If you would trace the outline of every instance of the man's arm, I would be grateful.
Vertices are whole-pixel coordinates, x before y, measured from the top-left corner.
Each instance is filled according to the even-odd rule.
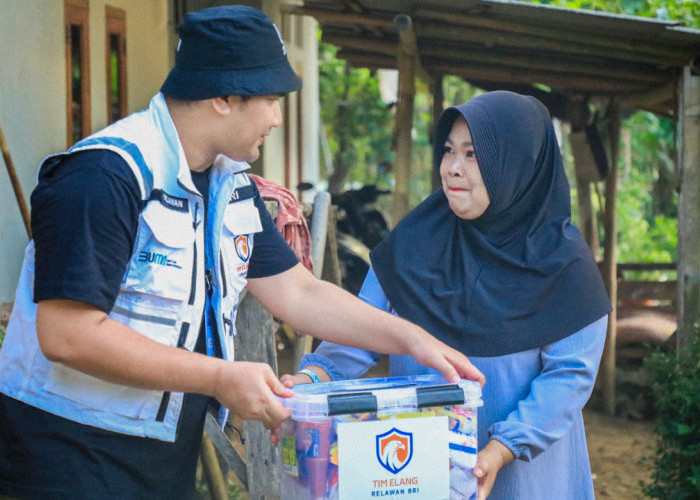
[[[409,354],[421,364],[437,369],[449,380],[464,378],[476,380],[483,384],[485,378],[471,363],[466,356],[441,342],[416,325],[364,303],[346,291],[330,283],[317,279],[300,264],[280,274],[261,278],[249,279],[247,288],[272,314],[290,324],[297,330],[321,339],[340,344],[372,350],[387,354]]]
[[[51,362],[57,362],[101,379],[124,385],[147,389],[177,392],[193,392],[212,396],[245,419],[261,420],[269,430],[275,428],[290,415],[274,395],[286,397],[294,393],[283,386],[268,365],[260,363],[230,362],[158,343],[142,335],[123,324],[110,318],[98,308],[78,301],[58,299],[39,301],[37,313],[37,329],[39,342],[43,353]]]

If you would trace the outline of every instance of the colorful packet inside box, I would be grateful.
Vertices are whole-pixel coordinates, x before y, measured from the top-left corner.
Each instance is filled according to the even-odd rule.
[[[281,400],[291,411],[291,418],[282,425],[282,450],[281,499],[286,500],[351,500],[375,498],[445,500],[476,498],[476,480],[471,472],[476,462],[477,442],[477,425],[476,408],[482,405],[480,385],[474,381],[464,380],[453,384],[437,374],[406,377],[370,378],[294,386],[295,396]]]

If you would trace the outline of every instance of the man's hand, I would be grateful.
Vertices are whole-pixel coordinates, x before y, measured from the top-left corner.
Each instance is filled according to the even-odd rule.
[[[485,381],[485,377],[471,362],[464,354],[448,346],[423,330],[413,325],[416,330],[415,335],[406,337],[406,348],[412,357],[422,365],[434,368],[441,372],[449,381],[456,382],[460,379],[469,379],[479,382],[483,388]]]
[[[477,463],[473,470],[473,474],[478,480],[478,493],[477,500],[486,500],[491,491],[499,470],[506,464],[514,459],[513,453],[503,444],[499,440],[491,439],[483,449],[477,454]]]
[[[278,380],[270,366],[262,363],[240,361],[221,364],[213,394],[218,401],[245,420],[256,420],[262,422],[266,429],[271,430],[271,440],[274,444],[280,439],[276,431],[291,413],[275,396],[284,397],[290,397],[295,393]]]

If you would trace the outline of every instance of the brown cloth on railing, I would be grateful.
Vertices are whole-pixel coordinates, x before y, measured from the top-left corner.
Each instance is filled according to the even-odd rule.
[[[313,264],[311,256],[311,238],[309,229],[303,213],[303,207],[296,199],[292,192],[280,185],[253,174],[247,175],[255,182],[264,200],[278,202],[278,214],[276,220],[276,224],[281,233],[303,265],[313,273]]]

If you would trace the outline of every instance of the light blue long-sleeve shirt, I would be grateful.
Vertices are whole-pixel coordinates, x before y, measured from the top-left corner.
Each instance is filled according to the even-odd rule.
[[[489,499],[538,500],[590,499],[594,496],[581,410],[591,394],[603,348],[607,326],[607,315],[575,333],[551,344],[517,353],[493,357],[470,357],[471,362],[487,377],[483,392],[484,406],[478,410],[478,437],[480,449],[490,439],[497,439],[512,451],[516,459],[501,469]],[[319,365],[335,380],[361,377],[381,356],[373,352],[322,342],[315,352],[304,357],[300,366]],[[383,310],[392,311],[374,272],[370,269],[359,296],[362,300]],[[405,355],[390,356],[390,376],[400,376],[435,372]]]

